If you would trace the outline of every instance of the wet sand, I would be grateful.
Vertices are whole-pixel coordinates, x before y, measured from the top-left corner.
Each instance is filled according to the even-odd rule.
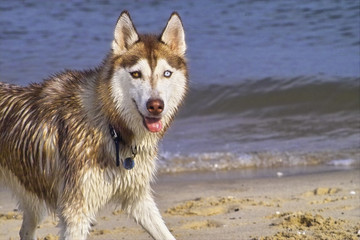
[[[279,175],[274,177],[252,178],[243,178],[241,171],[232,173],[228,175],[215,173],[180,175],[161,175],[153,185],[156,201],[168,226],[177,239],[217,239],[221,240],[234,239],[359,239],[360,235],[360,170],[349,170],[321,173],[316,173],[293,176]],[[109,239],[151,239],[147,233],[113,205],[109,205],[100,212],[88,238],[92,240]],[[20,228],[22,215],[16,209],[16,201],[12,200],[10,192],[0,188],[0,239],[18,239],[18,232]],[[57,234],[59,230],[56,226],[57,220],[48,216],[38,228],[38,235],[39,239],[53,240],[58,238]]]

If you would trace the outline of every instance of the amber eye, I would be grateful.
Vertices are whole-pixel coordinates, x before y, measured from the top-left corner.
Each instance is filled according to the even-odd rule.
[[[134,79],[141,78],[141,72],[139,71],[133,71],[135,72],[130,72],[131,75]]]
[[[167,70],[166,70],[163,75],[165,76],[163,77],[170,78],[172,74],[172,72],[171,71]]]

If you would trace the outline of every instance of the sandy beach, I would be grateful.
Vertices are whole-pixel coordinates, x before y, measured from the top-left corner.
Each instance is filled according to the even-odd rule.
[[[3,1],[0,5],[0,83],[28,86],[34,92],[27,94],[15,87],[0,87],[0,131],[0,162],[14,160],[18,166],[30,167],[39,163],[44,174],[52,167],[49,150],[58,147],[55,155],[65,161],[75,158],[65,143],[74,144],[74,149],[83,152],[81,162],[87,164],[99,159],[102,167],[116,152],[90,150],[88,142],[105,142],[106,136],[95,138],[105,123],[119,128],[119,134],[124,137],[124,145],[142,146],[141,135],[135,136],[142,123],[156,131],[162,126],[168,130],[157,147],[157,181],[152,183],[155,201],[167,226],[178,240],[282,240],[286,239],[331,240],[360,240],[360,94],[359,90],[360,76],[360,1],[255,1],[251,0],[203,1],[40,1]],[[112,203],[99,212],[88,236],[88,240],[151,240],[150,235]],[[18,240],[23,214],[17,209],[17,201],[0,181],[0,240]],[[163,120],[173,118],[175,104],[184,91],[184,81],[170,80],[167,70],[172,70],[172,79],[189,78],[186,82],[188,93],[172,125],[147,119],[146,105],[156,99],[162,100],[164,105],[159,113]],[[58,218],[50,214],[37,228],[37,240],[59,240]],[[171,14],[175,10],[181,17],[181,23],[174,26],[184,26],[185,34],[172,28],[173,38],[162,38]],[[153,39],[136,33],[159,34],[161,49],[157,49],[155,41],[130,51],[134,44]],[[131,20],[125,20],[128,31],[116,28],[118,17],[126,9],[131,15]],[[141,73],[139,79],[127,83],[129,64]],[[11,98],[6,93],[9,88],[17,97]],[[166,53],[161,50],[176,39]],[[122,36],[130,36],[127,41],[117,41]],[[19,154],[10,155],[9,150],[18,150]],[[129,34],[132,24],[137,30]],[[134,134],[133,142],[125,141]],[[182,57],[185,53],[187,61],[185,65]],[[40,87],[47,85],[46,89],[40,92]],[[72,138],[65,142],[65,134]],[[39,141],[46,138],[49,144]],[[147,51],[137,51],[143,46]],[[148,147],[152,153],[156,148]]]
[[[228,174],[220,173],[201,173],[182,175],[161,175],[153,185],[156,201],[168,226],[177,239],[217,239],[221,240],[232,239],[359,239],[360,229],[360,170],[349,170],[291,176],[278,176],[262,178],[244,178],[241,171]],[[112,204],[100,212],[88,238],[92,240],[109,239],[151,239],[147,233]],[[16,201],[12,199],[10,192],[1,187],[0,194],[0,239],[18,239],[18,234],[21,224],[21,213],[16,210]],[[38,228],[38,239],[54,240],[58,238],[57,219],[50,216]]]

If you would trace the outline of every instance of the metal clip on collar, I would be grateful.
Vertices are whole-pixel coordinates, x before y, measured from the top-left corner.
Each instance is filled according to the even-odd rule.
[[[115,130],[111,125],[110,127],[110,133],[113,139],[115,144],[116,154],[116,166],[118,167],[120,165],[119,152],[119,147],[121,139],[117,134]]]
[[[120,163],[120,159],[119,152],[120,142],[122,141],[121,136],[116,133],[115,129],[111,126],[110,127],[110,133],[113,139],[115,144],[116,154],[116,166],[119,167]],[[123,163],[123,167],[128,170],[131,170],[135,165],[134,157],[135,158],[137,154],[137,148],[136,146],[134,147],[131,146],[132,157],[126,157]]]

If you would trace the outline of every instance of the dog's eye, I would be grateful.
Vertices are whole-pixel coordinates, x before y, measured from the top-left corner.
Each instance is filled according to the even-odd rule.
[[[139,71],[133,71],[135,72],[130,72],[131,75],[134,79],[141,78],[141,72]]]
[[[170,78],[172,74],[172,72],[171,71],[167,70],[166,70],[163,75],[165,76],[163,77]]]

